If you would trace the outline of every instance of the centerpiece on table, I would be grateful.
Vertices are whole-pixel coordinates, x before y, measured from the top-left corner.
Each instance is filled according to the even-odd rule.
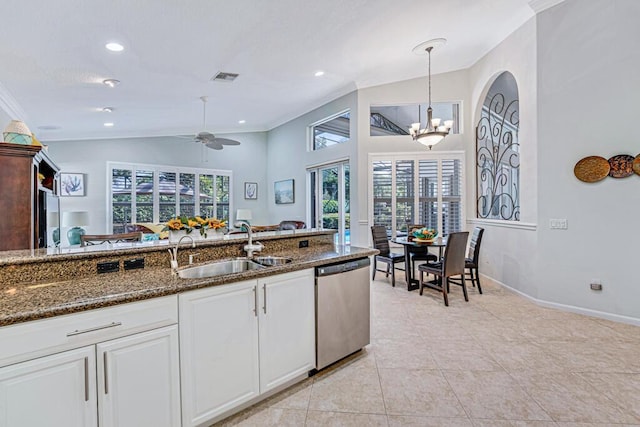
[[[413,241],[419,243],[432,243],[437,236],[438,235],[438,231],[434,229],[428,228],[419,228],[421,229],[414,230],[412,234],[413,234]]]
[[[206,239],[210,235],[216,235],[220,233],[223,233],[226,226],[226,221],[215,218],[203,218],[199,216],[191,217],[183,216],[179,216],[170,219],[165,225],[162,231],[169,231],[169,240],[172,242],[177,242],[184,235],[189,235],[195,240],[199,240]],[[214,231],[214,233],[210,233],[210,229]],[[194,234],[193,232],[197,230]]]

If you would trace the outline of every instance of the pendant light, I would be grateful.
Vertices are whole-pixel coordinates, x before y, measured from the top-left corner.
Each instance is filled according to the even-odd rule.
[[[437,118],[433,119],[433,111],[431,105],[431,51],[437,46],[443,45],[447,39],[440,38],[427,41],[420,44],[413,49],[413,53],[422,54],[426,53],[428,57],[428,106],[426,120],[424,127],[419,123],[413,123],[409,130],[410,134],[414,140],[430,148],[436,144],[443,140],[446,135],[448,135],[453,124],[453,120],[447,120],[442,123],[441,119]]]

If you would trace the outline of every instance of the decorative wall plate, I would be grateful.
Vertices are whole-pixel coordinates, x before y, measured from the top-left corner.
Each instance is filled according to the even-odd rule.
[[[610,172],[611,166],[608,160],[602,157],[598,156],[590,156],[584,158],[577,162],[574,168],[574,175],[581,181],[590,183],[599,181],[607,177]]]
[[[617,155],[609,158],[608,162],[610,166],[609,176],[616,178],[624,178],[630,176],[634,173],[633,168],[634,157],[630,155]]]
[[[640,154],[637,156],[636,156],[633,162],[633,170],[636,174],[640,175]]]

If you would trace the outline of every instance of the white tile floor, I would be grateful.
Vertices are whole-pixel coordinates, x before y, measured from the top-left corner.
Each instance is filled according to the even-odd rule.
[[[421,297],[417,291],[407,292],[401,279],[393,289],[383,275],[378,275],[378,280],[372,282],[372,344],[363,351],[299,384],[224,421],[220,425],[259,426],[418,426],[535,427],[640,426],[640,327],[633,326],[540,307],[485,280],[483,296],[470,287],[470,301],[465,303],[460,287],[452,287],[449,307],[445,307],[438,291],[428,290]]]

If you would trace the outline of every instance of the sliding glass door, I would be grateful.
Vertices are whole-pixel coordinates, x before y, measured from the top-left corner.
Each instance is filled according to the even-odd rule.
[[[315,227],[336,230],[336,244],[350,244],[350,204],[349,191],[350,171],[348,162],[339,162],[308,169],[310,188],[310,223]]]

